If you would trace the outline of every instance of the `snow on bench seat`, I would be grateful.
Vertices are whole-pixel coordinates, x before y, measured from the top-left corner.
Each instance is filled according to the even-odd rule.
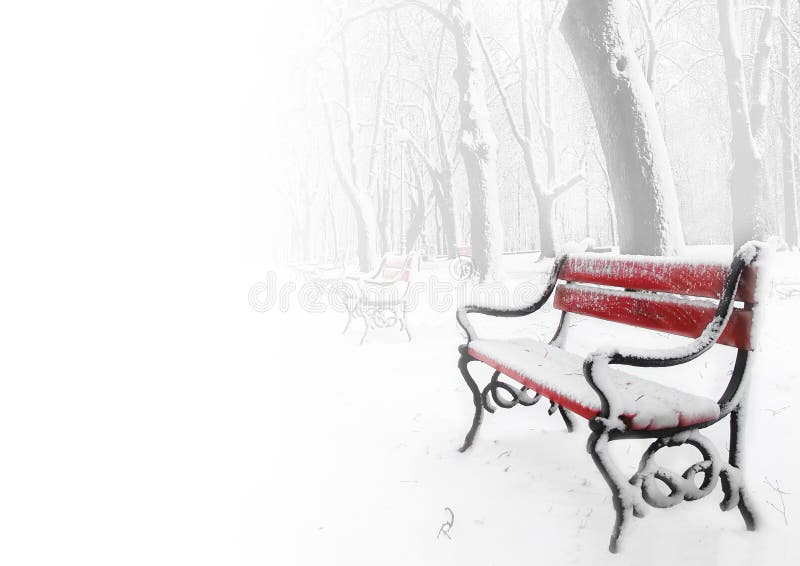
[[[520,338],[509,340],[476,339],[469,343],[469,354],[477,359],[584,418],[591,419],[599,413],[601,407],[599,398],[584,378],[583,371],[584,358],[533,339]],[[632,430],[658,430],[680,426],[688,426],[718,420],[720,412],[718,404],[711,399],[687,393],[637,377],[610,366],[608,370],[611,381],[616,385],[622,405],[622,417]]]

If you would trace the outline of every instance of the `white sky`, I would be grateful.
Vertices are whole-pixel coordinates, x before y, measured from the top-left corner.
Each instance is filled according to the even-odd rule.
[[[308,45],[303,23],[313,19],[312,2],[147,0],[135,2],[77,1],[79,2],[33,1],[4,3],[0,11],[0,113],[0,162],[5,186],[15,190],[4,191],[3,230],[6,241],[20,239],[35,245],[38,258],[63,257],[68,251],[91,249],[105,257],[134,258],[147,241],[171,257],[190,259],[233,235],[231,256],[262,262],[266,220],[266,172],[272,163],[281,163],[281,109],[291,95],[279,87],[296,64],[294,54]],[[171,245],[158,235],[161,230],[179,235]],[[44,226],[62,235],[55,243],[45,233]],[[96,238],[113,229],[116,238]],[[91,214],[94,206],[107,208],[102,214]],[[91,222],[77,220],[88,212]],[[237,206],[235,194],[241,193],[241,204]],[[178,229],[178,220],[189,225]]]
[[[282,182],[283,165],[291,158],[287,144],[299,124],[293,123],[300,93],[297,87],[299,69],[316,47],[321,33],[319,27],[320,18],[318,2],[311,0],[299,2],[287,2],[280,8],[271,8],[262,29],[258,30],[252,53],[248,53],[248,64],[254,69],[242,109],[242,247],[244,260],[250,262],[263,262],[269,255],[269,239],[282,241],[281,247],[287,247],[287,210],[275,192],[277,184]]]
[[[280,82],[294,64],[285,55],[304,42],[301,23],[307,14],[307,3],[239,0],[25,1],[0,2],[0,344],[0,449],[7,464],[0,468],[3,563],[79,564],[228,563],[238,525],[220,519],[237,511],[226,502],[219,476],[249,469],[235,460],[228,441],[216,443],[222,426],[228,438],[238,438],[237,410],[220,420],[218,401],[236,393],[230,382],[249,378],[263,355],[263,341],[251,348],[253,332],[242,330],[251,318],[246,291],[257,275],[240,275],[241,262],[262,262],[267,223],[282,214],[268,214],[267,165],[280,161]]]

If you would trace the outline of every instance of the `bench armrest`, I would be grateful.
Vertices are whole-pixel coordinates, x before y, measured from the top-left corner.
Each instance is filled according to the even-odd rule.
[[[625,428],[619,418],[619,405],[616,391],[605,370],[611,363],[639,367],[667,367],[683,364],[695,359],[707,351],[716,343],[723,331],[733,311],[735,296],[743,270],[755,260],[759,249],[757,244],[751,243],[743,245],[735,255],[725,281],[717,309],[713,318],[699,336],[686,345],[660,350],[633,348],[616,348],[596,351],[588,355],[583,364],[584,378],[601,399],[601,410],[598,417],[604,420],[607,428]]]
[[[540,294],[531,304],[520,307],[499,307],[486,305],[470,304],[458,308],[456,315],[457,322],[466,333],[468,343],[478,337],[469,320],[467,315],[472,313],[498,317],[517,317],[529,315],[538,310],[544,305],[552,293],[556,285],[559,273],[566,259],[566,255],[561,255],[555,259],[553,267],[549,276],[546,288]]]

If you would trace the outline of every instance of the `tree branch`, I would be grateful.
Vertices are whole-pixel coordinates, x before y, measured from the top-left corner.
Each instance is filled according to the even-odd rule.
[[[393,54],[393,49],[391,29],[391,21],[387,14],[386,24],[387,44],[387,54],[385,63],[380,73],[378,82],[375,109],[375,125],[373,131],[369,160],[367,185],[366,190],[367,194],[372,194],[373,187],[377,178],[376,164],[377,158],[378,140],[381,130],[381,114],[383,113],[384,91],[384,86],[391,62]]]
[[[512,113],[509,102],[504,89],[500,82],[490,56],[487,50],[481,34],[477,33],[478,41],[489,69],[499,95],[513,134],[520,146],[524,146],[528,141],[520,132],[517,126]]]
[[[436,179],[440,178],[441,174],[430,160],[428,156],[424,153],[416,142],[406,130],[400,130],[400,134],[402,137],[402,141],[405,141],[411,148],[421,159],[428,170],[429,174]]]
[[[344,104],[348,137],[348,150],[349,164],[351,171],[351,180],[353,185],[358,185],[357,174],[357,167],[355,143],[356,136],[353,119],[352,96],[352,89],[349,66],[347,45],[345,36],[341,36],[342,52],[341,62],[342,70],[342,77],[344,93]]]
[[[800,50],[800,37],[792,31],[785,19],[781,16],[777,17],[785,29],[784,30],[787,34],[793,41]]]
[[[565,181],[554,187],[552,191],[553,198],[557,198],[570,189],[579,183],[585,181],[585,175],[583,171],[576,173],[566,181]]]
[[[421,0],[401,0],[395,2],[387,3],[369,8],[352,15],[341,22],[338,28],[325,39],[324,43],[330,43],[345,32],[349,26],[358,21],[378,13],[389,12],[408,7],[416,7],[426,12],[438,20],[451,31],[455,31],[453,23],[445,13]]]
[[[778,14],[778,0],[769,0],[769,4],[764,6],[765,10],[759,30],[758,41],[758,46],[753,65],[751,81],[751,104],[750,108],[751,126],[753,135],[757,135],[761,128],[768,103],[767,99],[769,86],[768,73],[769,60],[772,48],[771,35],[773,23]]]
[[[358,196],[356,193],[356,189],[352,181],[348,178],[344,167],[337,154],[332,121],[330,113],[329,105],[320,92],[320,97],[323,109],[331,155],[337,177],[348,198],[355,204],[358,200]]]
[[[668,88],[663,91],[662,96],[666,97],[670,92],[676,88],[685,80],[691,76],[693,80],[697,80],[692,77],[691,72],[696,66],[702,62],[714,57],[718,56],[719,54],[712,53],[694,61],[688,68],[686,68],[683,75],[669,86]]]

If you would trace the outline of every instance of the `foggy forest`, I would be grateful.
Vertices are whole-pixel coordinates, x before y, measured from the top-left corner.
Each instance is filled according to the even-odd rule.
[[[0,3],[0,268],[0,565],[488,566],[499,565],[795,566],[800,563],[800,370],[797,335],[800,318],[800,0],[138,0],[134,2],[32,0]]]
[[[797,133],[793,125],[798,107],[799,5],[793,1],[747,2],[658,1],[572,2],[535,0],[514,2],[329,2],[320,10],[319,41],[297,73],[296,128],[290,133],[291,157],[279,190],[291,223],[291,247],[274,251],[282,260],[294,263],[356,262],[362,271],[370,271],[384,252],[419,250],[427,256],[455,257],[458,245],[471,245],[476,272],[484,278],[498,269],[503,253],[535,250],[550,258],[567,243],[591,238],[595,246],[617,246],[622,254],[679,255],[686,245],[740,244],[751,239],[775,239],[790,247],[797,247]]]

